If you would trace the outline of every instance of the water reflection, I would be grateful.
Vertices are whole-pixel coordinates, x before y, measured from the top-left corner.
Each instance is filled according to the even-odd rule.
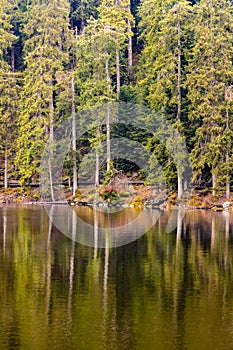
[[[171,214],[165,211],[159,218],[156,224],[149,232],[130,244],[116,248],[110,247],[107,233],[104,248],[98,248],[99,225],[110,218],[101,213],[92,212],[88,209],[82,208],[79,214],[84,218],[93,222],[93,247],[84,246],[62,235],[52,224],[42,207],[8,207],[0,208],[0,241],[2,249],[0,251],[0,349],[99,349],[208,349],[229,349],[233,348],[233,226],[233,213],[214,213],[203,211],[189,211],[183,221],[179,220],[183,213],[178,210],[176,214],[177,228],[169,234],[165,231]],[[73,238],[77,233],[77,222],[75,211],[66,221]],[[128,213],[112,218],[111,224],[120,225],[132,212],[130,208]]]
[[[97,208],[85,207],[74,208],[67,205],[46,205],[45,207],[50,219],[56,227],[58,229],[68,237],[75,239],[75,241],[88,246],[101,248],[105,248],[107,243],[109,247],[115,247],[127,244],[139,238],[152,227],[153,227],[161,214],[161,210],[144,209],[138,209],[130,210],[126,208],[116,212],[111,210],[111,208],[102,208],[101,212]],[[76,234],[74,235],[74,219],[75,223]],[[69,224],[72,220],[72,225]]]

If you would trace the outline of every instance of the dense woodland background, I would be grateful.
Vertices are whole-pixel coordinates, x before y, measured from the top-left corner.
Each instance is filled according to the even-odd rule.
[[[38,176],[41,154],[48,139],[53,137],[54,129],[58,123],[84,109],[111,101],[121,101],[141,104],[159,112],[172,123],[185,140],[192,161],[194,185],[199,188],[212,188],[214,194],[222,190],[230,198],[230,186],[233,180],[232,174],[233,158],[232,128],[233,118],[232,112],[233,100],[233,8],[230,0],[177,1],[165,0],[33,0],[0,0],[0,144],[1,176],[6,188],[9,180],[18,180],[22,186],[39,181]],[[169,188],[177,189],[177,171],[176,166],[165,145],[161,144],[155,135],[148,134],[145,130],[130,130],[122,128],[121,133],[145,145],[152,153],[149,166],[153,174],[153,162],[161,162]],[[98,130],[94,130],[73,146],[73,154],[67,162],[63,177],[72,175],[75,161],[79,162],[83,155],[88,152],[100,135]],[[126,172],[138,171],[137,166],[118,159],[113,161],[113,166]],[[119,128],[111,128],[111,135],[119,134]],[[101,133],[103,139],[107,132],[103,126]],[[150,177],[150,182],[156,182],[156,175]]]

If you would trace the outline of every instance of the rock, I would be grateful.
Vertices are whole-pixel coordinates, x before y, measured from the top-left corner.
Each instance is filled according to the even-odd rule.
[[[228,202],[224,202],[223,204],[223,208],[224,210],[228,210],[230,207],[232,203],[233,202],[226,201]]]
[[[146,207],[150,207],[149,206],[154,208],[159,207],[166,201],[167,197],[162,197],[164,198],[151,198],[146,201],[145,204]]]

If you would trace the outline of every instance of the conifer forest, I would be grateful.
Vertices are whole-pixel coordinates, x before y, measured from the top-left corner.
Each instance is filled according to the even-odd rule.
[[[229,200],[233,177],[233,5],[229,0],[91,0],[0,0],[0,181],[6,189],[11,181],[16,181],[22,188],[39,181],[39,169],[43,150],[47,141],[51,139],[58,123],[84,110],[111,102],[131,103],[143,106],[160,113],[182,136],[191,159],[193,186],[198,189],[209,189],[213,194],[222,192]],[[176,190],[179,183],[177,168],[165,145],[154,135],[148,132],[145,118],[145,130],[111,126],[111,137],[119,135],[127,136],[150,150],[151,158],[148,166],[153,168],[153,162],[160,162],[169,188]],[[107,129],[103,127],[87,133],[74,144],[63,170],[64,179],[69,178],[73,184],[78,180],[73,170],[96,143],[97,138],[106,139]],[[112,160],[112,167],[127,173],[138,172],[139,179],[143,180],[143,171],[134,164],[121,159]],[[105,164],[100,172],[100,179],[109,168]],[[153,184],[158,180],[155,173],[148,178]]]

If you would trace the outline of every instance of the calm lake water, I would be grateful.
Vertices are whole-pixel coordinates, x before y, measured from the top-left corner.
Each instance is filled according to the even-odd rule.
[[[74,241],[60,232],[50,221],[46,212],[42,206],[3,206],[0,210],[0,349],[41,350],[65,349],[101,350],[105,349],[170,350],[176,349],[205,350],[233,350],[233,214],[204,211],[188,211],[181,225],[170,233],[166,233],[166,226],[171,212],[164,211],[153,227],[145,235],[135,234],[136,240],[125,245],[114,248],[109,246],[104,238],[106,248],[98,248],[98,228],[96,224],[93,233],[94,248]],[[117,213],[98,213],[97,220],[98,226],[122,226],[128,219],[141,214],[141,210],[130,209]],[[74,215],[78,214],[82,219],[93,224],[96,220],[95,214],[91,208],[75,208]],[[80,228],[80,241],[85,238],[85,232]],[[159,214],[154,210],[153,215]]]

